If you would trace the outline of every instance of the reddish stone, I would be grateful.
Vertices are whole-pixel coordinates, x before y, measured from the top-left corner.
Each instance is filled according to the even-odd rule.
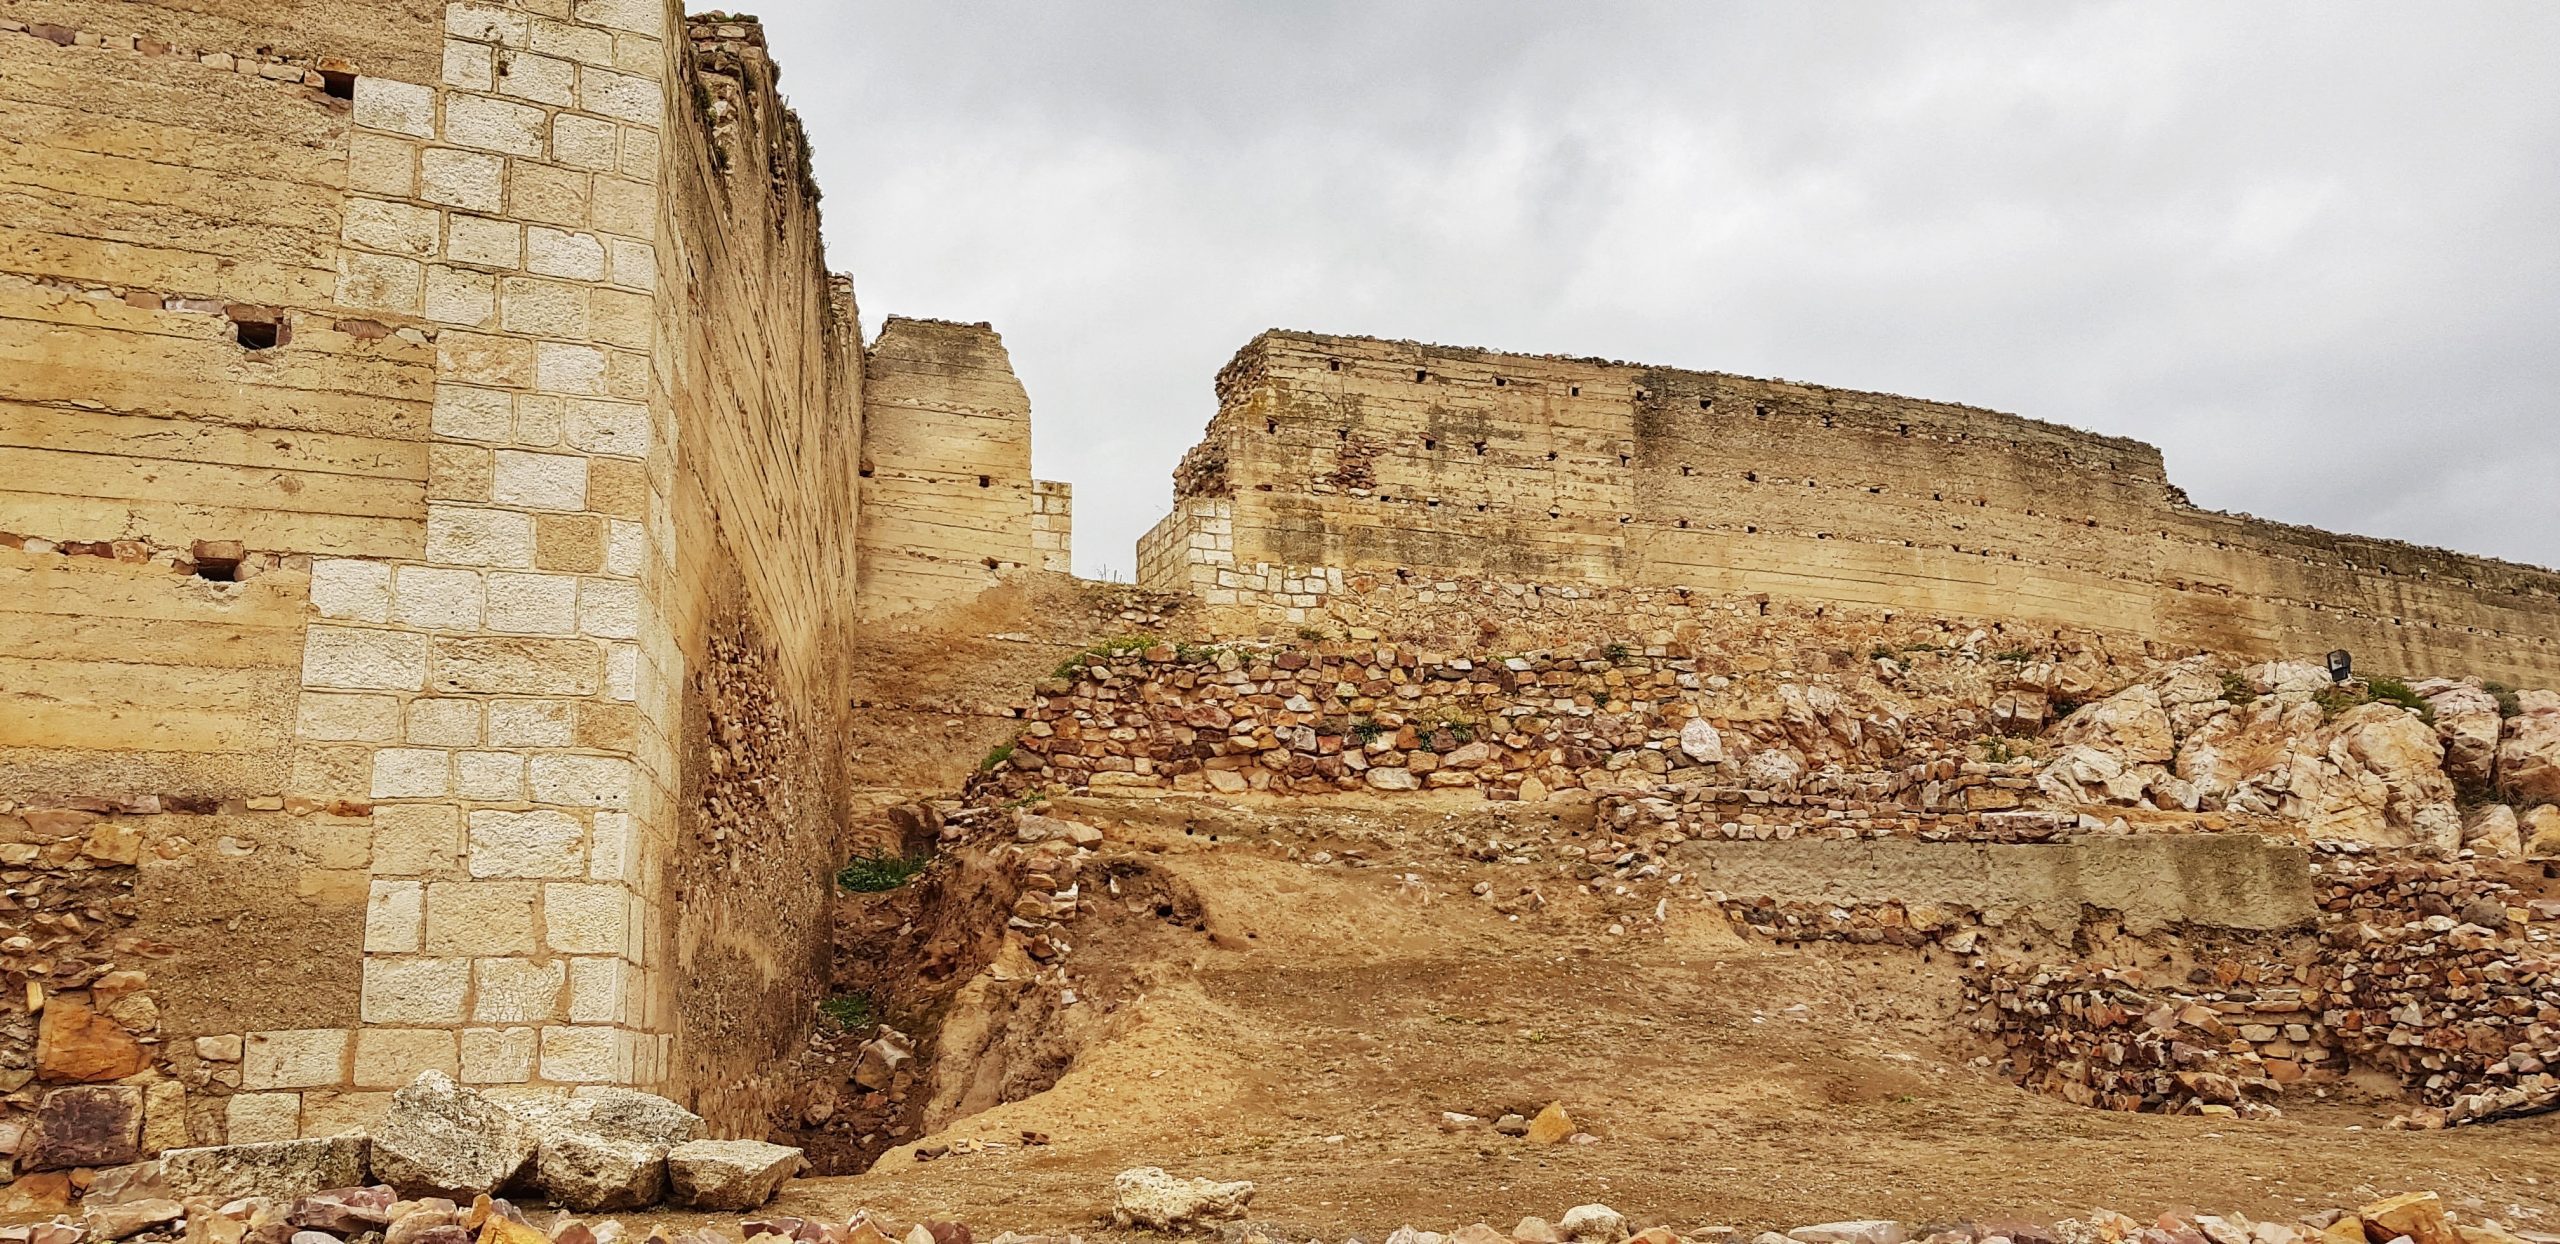
[[[59,1170],[76,1167],[106,1167],[139,1161],[143,1103],[143,1090],[128,1086],[86,1086],[51,1090],[45,1095],[17,1156],[22,1170]]]
[[[39,1078],[50,1081],[95,1082],[115,1080],[138,1073],[148,1065],[148,1054],[137,1040],[119,1024],[93,1010],[84,999],[65,995],[51,999],[43,1012],[39,1029],[36,1059]]]

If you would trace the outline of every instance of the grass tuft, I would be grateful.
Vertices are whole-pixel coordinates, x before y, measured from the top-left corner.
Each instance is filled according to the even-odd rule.
[[[875,849],[854,856],[837,874],[837,883],[845,891],[860,893],[875,893],[898,889],[925,871],[934,858],[931,852],[902,855]]]

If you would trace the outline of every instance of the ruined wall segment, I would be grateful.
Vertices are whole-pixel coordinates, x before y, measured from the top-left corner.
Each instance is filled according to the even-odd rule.
[[[1192,592],[1266,626],[1361,612],[1341,591],[1344,571],[1527,585],[1679,586],[1717,594],[1763,594],[2102,630],[2254,657],[2346,646],[2377,670],[2474,672],[2530,684],[2560,673],[2560,575],[2535,568],[2198,510],[2171,484],[2154,447],[1976,408],[1705,372],[1276,331],[1251,342],[1218,377],[1219,412],[1176,472],[1175,513],[1140,541],[1140,584]]]
[[[661,340],[655,383],[673,408],[671,469],[650,479],[671,531],[646,581],[657,632],[643,646],[659,695],[644,701],[642,780],[672,814],[653,820],[640,888],[655,915],[646,1013],[672,1038],[665,1084],[727,1133],[761,1135],[782,1089],[769,1079],[805,1035],[828,964],[831,872],[842,863],[850,781],[845,736],[858,574],[859,448],[863,433],[862,344],[852,281],[824,272],[816,189],[803,162],[807,139],[779,93],[780,73],[752,19],[689,19],[691,83],[670,92],[704,124],[670,125],[663,204]]]
[[[976,595],[1006,576],[1043,561],[1035,544],[1029,401],[999,337],[989,326],[890,317],[867,354],[865,377],[867,416],[861,447],[861,602],[865,616],[885,617]]]

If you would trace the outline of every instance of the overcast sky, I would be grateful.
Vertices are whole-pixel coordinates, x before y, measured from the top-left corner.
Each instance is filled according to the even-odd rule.
[[[1134,538],[1169,508],[1169,469],[1211,416],[1214,371],[1258,330],[1285,327],[1643,361],[1963,401],[2160,444],[2174,480],[2205,506],[2560,566],[2560,4],[1785,3],[1319,0],[760,0],[787,92],[812,129],[832,267],[853,272],[869,330],[888,312],[994,323],[1033,399],[1036,473],[1075,485],[1077,568],[1129,572]]]

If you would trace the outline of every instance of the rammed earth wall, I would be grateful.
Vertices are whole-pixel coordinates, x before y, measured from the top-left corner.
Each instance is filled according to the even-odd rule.
[[[2252,658],[2347,647],[2363,668],[2404,673],[2456,670],[2537,686],[2560,676],[2560,575],[2536,568],[2194,509],[2169,481],[2156,448],[1977,408],[1706,372],[1277,331],[1248,344],[1218,377],[1219,413],[1176,473],[1174,513],[1140,542],[1140,583],[1159,590],[1193,589],[1245,628],[1320,619],[1365,622],[1364,602],[1343,592],[1343,574],[1573,586],[1689,587],[2113,631]]]

